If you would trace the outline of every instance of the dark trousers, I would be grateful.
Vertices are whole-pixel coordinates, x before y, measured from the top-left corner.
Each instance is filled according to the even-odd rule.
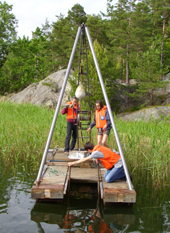
[[[63,151],[69,151],[69,149],[72,150],[74,149],[76,142],[76,141],[78,134],[77,129],[77,125],[74,124],[70,122],[67,122],[67,134],[65,142],[65,150]],[[70,148],[69,147],[71,136],[71,132],[72,134],[72,140]]]

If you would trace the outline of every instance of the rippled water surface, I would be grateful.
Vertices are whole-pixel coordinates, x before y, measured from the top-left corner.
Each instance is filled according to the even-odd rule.
[[[17,172],[15,176],[10,171],[10,169],[6,170],[1,166],[0,177],[0,233],[41,232],[74,232],[78,233],[85,232],[170,232],[170,195],[169,186],[161,187],[157,192],[151,187],[143,185],[136,185],[137,197],[137,203],[131,207],[132,206],[117,206],[105,207],[95,199],[88,199],[90,200],[70,198],[63,201],[63,203],[37,203],[33,198],[32,200],[30,191],[36,175],[34,174],[27,174],[27,172]]]

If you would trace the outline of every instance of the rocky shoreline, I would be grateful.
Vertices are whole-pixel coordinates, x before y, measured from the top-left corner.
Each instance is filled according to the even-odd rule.
[[[36,84],[34,83],[30,85],[26,88],[20,92],[16,94],[10,94],[6,96],[1,96],[0,101],[5,101],[7,100],[11,102],[20,103],[29,103],[37,105],[51,108],[55,108],[57,105],[57,103],[64,79],[66,71],[66,70],[61,70],[54,73],[49,76],[43,80]],[[170,104],[170,82],[167,82],[166,88],[157,90],[155,94],[160,98],[163,96],[167,98],[158,106],[154,107],[147,107],[141,110],[133,112],[126,112],[127,105],[125,108],[125,113],[118,114],[117,117],[123,120],[134,121],[144,120],[147,121],[152,118],[157,119],[161,117],[166,117],[170,115],[170,106],[167,105]],[[68,81],[66,87],[63,98],[62,104],[68,101],[70,97],[71,84]],[[169,77],[163,81],[169,81]],[[123,103],[127,101],[122,98]],[[72,72],[70,72],[70,77],[72,77]]]

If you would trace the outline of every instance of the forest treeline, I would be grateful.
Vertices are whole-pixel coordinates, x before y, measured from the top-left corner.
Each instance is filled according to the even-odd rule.
[[[0,75],[1,79],[0,86],[0,94],[3,95],[6,93],[19,92],[29,85],[34,82],[38,82],[54,72],[67,68],[68,63],[78,28],[81,23],[85,23],[89,30],[103,78],[107,91],[110,98],[116,90],[115,80],[119,79],[123,82],[128,85],[130,79],[135,79],[137,83],[135,90],[129,96],[137,98],[145,93],[149,94],[151,99],[151,104],[153,104],[153,94],[155,89],[166,85],[162,81],[162,76],[169,72],[170,66],[170,0],[120,0],[115,4],[110,0],[106,0],[107,10],[107,15],[101,12],[97,15],[89,15],[84,11],[84,7],[79,4],[75,4],[68,12],[67,17],[62,14],[56,16],[56,21],[51,24],[47,20],[41,28],[38,26],[32,34],[32,40],[24,36],[21,38],[17,36],[17,25],[18,21],[12,11],[12,5],[9,5],[5,2],[0,2]],[[101,97],[101,88],[96,88],[99,84],[95,67],[89,47],[88,50],[88,65],[90,84],[93,89],[90,94],[92,98],[97,99]],[[75,55],[72,66],[77,73],[79,57],[79,49],[77,49]]]

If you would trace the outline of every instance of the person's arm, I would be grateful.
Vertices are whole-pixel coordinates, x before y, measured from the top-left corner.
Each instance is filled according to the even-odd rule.
[[[95,116],[94,114],[94,118],[93,121],[90,125],[90,126],[87,130],[88,132],[96,125]]]
[[[104,154],[100,151],[94,151],[93,153],[89,155],[89,157],[96,160],[96,164],[97,164],[101,163],[100,159],[101,157],[101,159],[104,158]]]
[[[70,166],[78,164],[91,160],[92,159],[88,156],[89,157],[86,157],[82,159],[71,162],[68,162],[68,166]]]
[[[61,112],[61,114],[66,114],[68,110],[68,107],[64,107]]]
[[[107,123],[103,128],[103,130],[104,130],[109,127],[110,129],[111,123],[111,122],[109,114],[108,109],[106,109],[105,115]]]

